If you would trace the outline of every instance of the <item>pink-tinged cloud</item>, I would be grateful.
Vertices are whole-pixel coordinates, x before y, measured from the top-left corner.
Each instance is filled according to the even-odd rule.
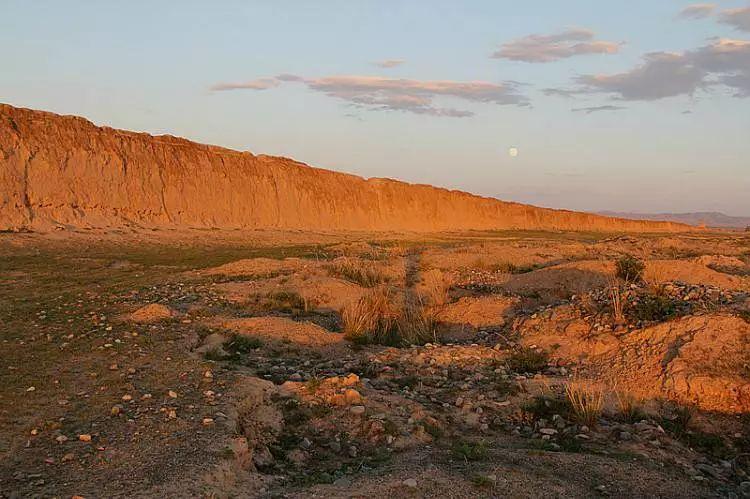
[[[706,18],[712,15],[716,8],[716,4],[706,3],[702,3],[698,4],[693,4],[686,7],[680,11],[677,17],[681,19],[699,19]]]
[[[750,6],[742,8],[730,9],[722,11],[719,17],[721,23],[730,25],[739,30],[750,32]]]
[[[446,80],[427,80],[397,79],[374,76],[335,76],[319,78],[308,78],[292,75],[280,75],[274,79],[276,86],[283,82],[300,83],[306,85],[309,89],[337,99],[345,101],[354,106],[372,110],[401,111],[428,115],[450,117],[468,117],[474,114],[470,111],[436,106],[435,102],[436,98],[452,98],[471,102],[504,105],[529,106],[528,98],[519,92],[520,83],[514,82],[495,83],[479,81],[462,82]],[[247,89],[258,90],[270,87],[242,85],[242,86],[222,86],[221,90]],[[266,78],[254,82],[266,82]]]
[[[594,33],[586,29],[570,29],[560,33],[548,35],[533,34],[503,44],[499,50],[493,53],[492,57],[534,63],[546,63],[576,56],[591,54],[613,54],[619,51],[620,43],[594,40]]]

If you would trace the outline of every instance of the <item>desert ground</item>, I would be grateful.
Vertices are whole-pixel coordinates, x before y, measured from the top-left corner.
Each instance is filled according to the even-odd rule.
[[[750,233],[701,231],[682,234],[618,234],[529,231],[397,233],[274,231],[76,231],[0,234],[0,497],[750,497]]]

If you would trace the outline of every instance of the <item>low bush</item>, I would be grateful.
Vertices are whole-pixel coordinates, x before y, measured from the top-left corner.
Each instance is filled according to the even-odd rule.
[[[567,400],[562,400],[558,398],[542,395],[537,395],[522,407],[523,412],[535,420],[542,419],[550,419],[555,415],[559,415],[563,417],[569,417],[571,408]]]
[[[517,373],[535,373],[544,369],[549,364],[549,356],[547,352],[524,347],[513,352],[506,360],[507,365],[510,370]]]
[[[245,354],[262,347],[262,342],[259,338],[235,334],[223,344],[224,348],[227,352],[238,354]]]
[[[481,461],[487,459],[489,455],[489,450],[486,442],[482,441],[475,442],[467,441],[460,441],[455,443],[452,448],[452,454],[454,458],[468,462]]]
[[[627,316],[634,320],[649,321],[664,321],[675,317],[678,313],[676,302],[667,296],[661,295],[648,294],[639,297],[637,300],[629,304],[626,311]]]
[[[642,261],[631,255],[624,255],[615,262],[615,273],[618,278],[621,279],[627,283],[633,283],[642,281],[645,268],[645,265]]]

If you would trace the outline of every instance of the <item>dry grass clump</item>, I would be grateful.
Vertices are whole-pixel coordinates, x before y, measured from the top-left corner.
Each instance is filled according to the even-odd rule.
[[[395,327],[397,316],[391,303],[391,292],[387,287],[379,286],[363,296],[358,300],[344,307],[341,314],[345,337],[351,341],[362,344],[367,343],[394,344],[397,340]]]
[[[630,423],[636,422],[643,418],[644,416],[641,406],[641,400],[631,393],[614,389],[615,400],[618,413],[623,420]]]
[[[437,269],[432,269],[422,273],[422,286],[421,293],[427,303],[435,307],[440,307],[445,305],[450,301],[449,296],[449,292],[451,284],[449,278],[441,271]]]
[[[436,328],[437,324],[436,316],[432,309],[426,306],[419,297],[398,307],[393,302],[393,294],[390,289],[384,286],[378,286],[358,300],[346,306],[342,311],[342,318],[344,334],[347,339],[359,344],[380,344],[392,346],[400,346],[414,344],[422,344],[437,340]]]
[[[437,319],[435,311],[424,303],[421,298],[417,297],[412,303],[405,304],[397,322],[398,335],[401,343],[412,344],[422,344],[430,342],[437,342]]]
[[[347,258],[341,258],[327,267],[330,274],[338,276],[367,288],[372,288],[387,281],[387,277],[375,267],[372,263],[354,260]]]
[[[607,276],[608,285],[607,285],[610,302],[612,306],[613,316],[616,323],[621,324],[625,322],[624,313],[624,302],[622,294],[621,284],[618,278],[614,275],[611,274]]]
[[[572,414],[579,423],[591,426],[595,425],[601,415],[604,406],[605,396],[605,392],[601,385],[596,384],[579,380],[572,380],[566,387],[565,392],[570,405]]]

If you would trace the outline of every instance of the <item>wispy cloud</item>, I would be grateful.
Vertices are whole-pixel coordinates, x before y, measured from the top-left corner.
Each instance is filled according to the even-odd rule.
[[[391,68],[403,65],[406,61],[402,59],[387,59],[385,60],[377,61],[372,64],[382,68]]]
[[[750,32],[750,6],[742,8],[730,9],[722,11],[719,17],[720,22],[730,25],[739,30]]]
[[[541,90],[544,95],[548,96],[552,96],[568,98],[573,98],[580,93],[580,90],[573,89],[555,88],[545,88]]]
[[[681,10],[677,16],[680,19],[700,19],[708,17],[712,15],[716,8],[716,4],[706,3],[702,3],[698,4],[693,4],[688,6]]]
[[[626,109],[626,108],[621,106],[607,105],[603,105],[599,106],[586,107],[578,108],[574,108],[570,111],[577,112],[582,112],[586,114],[591,114],[596,112],[609,111],[616,111]]]
[[[287,82],[304,84],[311,90],[345,101],[354,106],[372,110],[401,111],[435,116],[456,117],[468,117],[474,114],[470,111],[437,106],[434,99],[443,97],[459,99],[470,102],[503,105],[528,106],[529,102],[527,97],[520,93],[520,84],[516,82],[495,83],[479,81],[464,82],[447,80],[422,80],[386,78],[374,76],[335,76],[320,78],[306,78],[294,75],[280,75],[274,78],[265,78],[242,84],[218,84],[213,86],[212,90],[237,90],[242,89],[261,90]],[[269,80],[275,84],[267,84]]]
[[[535,63],[547,63],[570,57],[589,54],[613,54],[619,51],[620,43],[594,40],[594,32],[586,29],[575,28],[554,34],[546,35],[534,34],[505,43],[491,57]]]
[[[609,94],[619,100],[655,100],[682,95],[690,95],[700,89],[706,89],[721,85],[731,88],[737,97],[750,97],[750,42],[742,40],[720,39],[706,46],[680,53],[658,52],[645,55],[642,64],[622,73],[616,74],[584,75],[575,79],[580,86],[572,91],[579,93],[600,93]]]
[[[278,78],[264,78],[238,83],[221,83],[214,85],[210,88],[213,91],[222,91],[244,89],[263,90],[279,86],[282,81]]]

